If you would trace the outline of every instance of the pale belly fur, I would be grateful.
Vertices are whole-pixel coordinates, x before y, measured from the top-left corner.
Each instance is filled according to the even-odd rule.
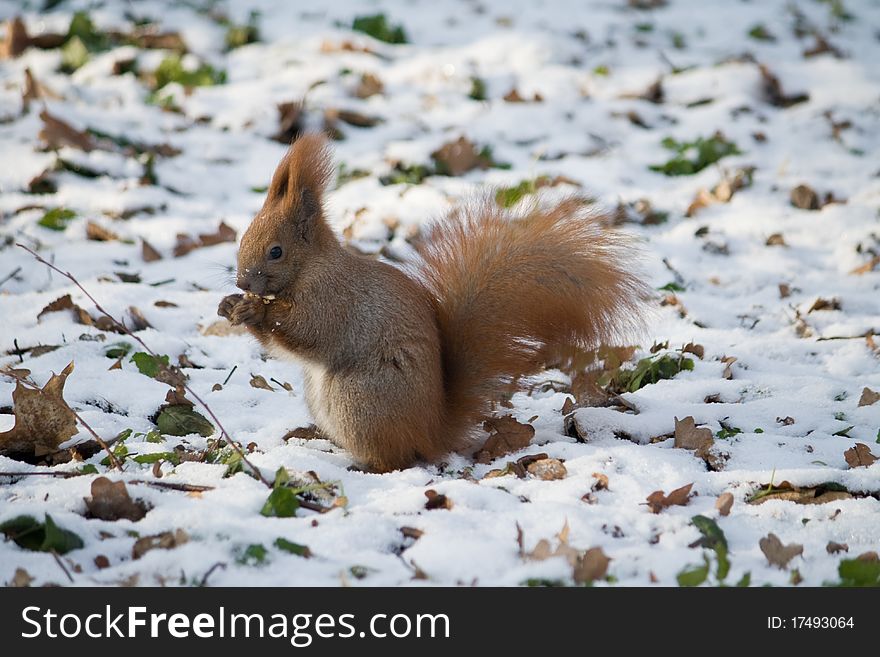
[[[324,366],[320,364],[298,356],[274,342],[268,350],[273,357],[298,364],[303,370],[306,400],[310,411],[317,426],[325,435],[330,436],[338,435],[327,401],[330,397],[328,389],[332,379]]]

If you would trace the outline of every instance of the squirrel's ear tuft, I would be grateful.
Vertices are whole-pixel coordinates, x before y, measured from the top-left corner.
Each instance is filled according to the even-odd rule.
[[[268,193],[269,200],[281,203],[292,210],[304,210],[306,214],[311,214],[313,204],[320,204],[323,193],[333,173],[332,159],[324,136],[317,133],[309,133],[301,136],[295,140],[275,171]]]

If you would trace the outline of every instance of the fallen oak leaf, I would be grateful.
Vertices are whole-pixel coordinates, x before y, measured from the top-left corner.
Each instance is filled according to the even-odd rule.
[[[146,505],[139,501],[132,500],[123,481],[113,482],[105,477],[99,477],[91,483],[91,498],[84,498],[89,517],[109,521],[124,519],[136,522],[143,518],[147,513]]]
[[[86,226],[86,236],[88,240],[97,241],[114,241],[119,239],[115,233],[95,222],[90,220]]]
[[[836,554],[840,552],[848,552],[848,545],[845,543],[838,543],[830,540],[826,546],[826,552],[829,554]]]
[[[484,421],[483,426],[484,430],[491,433],[481,449],[475,453],[474,458],[477,463],[486,464],[499,457],[521,449],[529,445],[535,433],[534,427],[529,424],[520,423],[511,416],[504,416],[499,418],[491,418]]]
[[[687,505],[693,483],[691,483],[674,490],[667,495],[661,490],[656,491],[650,494],[647,498],[647,503],[652,513],[659,514],[662,510],[671,506],[683,506]]]
[[[856,445],[844,452],[844,457],[850,468],[863,467],[869,467],[879,459],[871,453],[869,446],[863,443],[856,443]]]
[[[714,444],[714,440],[712,432],[708,427],[696,427],[694,418],[691,415],[680,420],[676,417],[675,422],[674,447],[697,451],[698,455],[705,452]]]
[[[74,365],[71,361],[58,376],[54,374],[41,389],[32,389],[24,386],[21,381],[17,379],[16,387],[12,394],[15,423],[13,428],[0,434],[0,454],[15,458],[41,456],[57,451],[59,445],[77,433],[76,415],[63,398],[63,389],[67,378],[74,369]]]
[[[788,563],[796,556],[802,555],[803,551],[803,545],[795,544],[784,545],[778,537],[774,533],[770,533],[765,537],[760,539],[759,544],[761,550],[767,558],[769,563],[785,570]]]

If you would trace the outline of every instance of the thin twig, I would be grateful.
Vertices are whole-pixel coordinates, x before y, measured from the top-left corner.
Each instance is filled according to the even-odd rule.
[[[224,380],[222,385],[226,385],[237,368],[237,365],[235,365]]]
[[[38,261],[69,280],[92,302],[97,310],[106,317],[125,334],[135,340],[151,356],[158,357],[156,353],[137,335],[103,308],[98,302],[71,273],[63,271],[55,265],[49,262],[27,246],[17,242],[18,246],[29,253]],[[272,483],[265,478],[260,470],[249,461],[241,447],[234,442],[215,413],[208,405],[185,381],[182,386],[192,397],[208,414],[219,429],[222,437],[238,453],[242,460],[253,472],[257,479],[267,487],[272,489]]]
[[[46,472],[34,472],[14,471],[12,472],[0,472],[0,476],[18,477],[31,476],[48,476],[64,478],[68,478],[82,476],[84,476],[77,472],[58,472],[54,471]]]
[[[71,408],[71,411],[79,423],[92,435],[95,440],[107,453],[110,461],[114,468],[123,471],[122,463],[118,459],[112,451],[109,446],[81,416],[76,411]],[[0,373],[15,380],[31,389],[41,391],[41,387],[31,380],[12,371],[4,371]]]
[[[12,279],[21,271],[22,267],[19,266],[9,274],[0,281],[0,286],[1,286],[11,279]]]
[[[202,578],[198,586],[201,587],[205,587],[208,579],[215,570],[219,568],[226,569],[226,564],[222,562],[217,562],[211,566]]]
[[[71,575],[56,551],[54,549],[50,551],[56,562],[65,574],[71,583],[74,583],[74,579]]]
[[[168,482],[147,480],[132,480],[124,482],[127,484],[139,484],[146,485],[158,488],[167,489],[185,492],[204,492],[214,490],[213,486],[196,485],[192,484]]]

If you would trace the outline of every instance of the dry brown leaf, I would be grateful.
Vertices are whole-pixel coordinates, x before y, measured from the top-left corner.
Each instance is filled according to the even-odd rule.
[[[15,571],[13,577],[8,584],[9,587],[20,588],[29,587],[34,580],[34,578],[23,568],[18,567]]]
[[[415,540],[419,539],[420,537],[424,535],[424,530],[419,529],[413,527],[405,526],[400,528],[402,535],[407,538],[411,538]]]
[[[841,310],[841,303],[840,299],[836,297],[830,299],[820,298],[822,297],[816,299],[807,312],[810,313],[815,311],[832,310]]]
[[[363,73],[358,84],[354,91],[354,95],[359,98],[364,99],[383,92],[384,86],[380,78],[371,73]]]
[[[696,450],[698,455],[705,454],[714,443],[714,438],[711,430],[706,427],[696,427],[694,418],[691,415],[680,420],[676,417],[675,422],[674,447],[692,450]]]
[[[511,416],[486,419],[483,425],[484,430],[491,433],[481,449],[475,453],[474,458],[477,463],[486,464],[497,458],[526,447],[534,436],[535,431],[533,426],[519,422]]]
[[[429,510],[442,509],[451,510],[453,506],[452,502],[446,495],[437,493],[434,489],[425,490],[425,495],[427,499],[425,505],[425,509]]]
[[[86,235],[87,239],[95,241],[111,241],[118,240],[118,236],[113,232],[97,223],[93,221],[88,221],[86,228]]]
[[[567,477],[567,470],[564,465],[560,460],[551,458],[545,458],[530,463],[527,467],[528,472],[538,478],[545,481],[561,479]]]
[[[863,443],[856,443],[856,445],[844,452],[844,457],[850,468],[862,467],[866,467],[870,466],[878,460],[878,457],[872,454],[869,446]]]
[[[603,490],[609,490],[609,479],[607,475],[597,472],[593,472],[592,477],[597,480],[592,486],[591,490],[595,492]]]
[[[233,228],[221,221],[217,231],[215,233],[203,234],[199,235],[200,246],[210,246],[223,243],[236,241],[237,233]]]
[[[72,361],[60,374],[52,376],[42,389],[32,389],[17,381],[15,389],[12,394],[15,423],[13,428],[0,434],[0,454],[15,458],[40,456],[57,451],[59,445],[77,433],[76,418],[75,414],[63,399],[63,387],[74,366]]]
[[[611,560],[603,551],[601,547],[595,547],[586,551],[578,560],[573,570],[573,577],[575,582],[582,584],[590,583],[596,580],[600,580],[606,577],[609,564]]]
[[[219,319],[205,326],[200,326],[199,331],[204,336],[218,336],[222,337],[229,336],[239,336],[248,334],[246,327],[239,325],[232,325],[227,319]]]
[[[716,499],[716,508],[721,516],[728,516],[735,500],[733,496],[730,492],[724,492]]]
[[[71,294],[67,294],[53,301],[44,307],[37,315],[38,321],[45,314],[55,312],[70,310],[73,317],[77,323],[89,326],[95,325],[94,319],[90,316],[88,312],[72,302]]]
[[[19,16],[15,16],[6,22],[6,36],[4,40],[0,45],[0,59],[9,59],[17,57],[27,49],[30,45],[30,37],[28,36],[25,24]]]
[[[475,144],[463,136],[456,140],[445,144],[430,155],[448,175],[459,176],[476,168],[487,169],[489,164],[485,157],[481,156]]]
[[[880,255],[875,255],[868,261],[862,265],[852,270],[849,274],[858,275],[862,275],[874,271],[880,263]]]
[[[839,543],[831,541],[826,545],[826,550],[828,554],[836,554],[840,552],[848,552],[848,545],[845,543]]]
[[[93,137],[86,131],[81,131],[76,129],[68,123],[50,114],[47,110],[43,109],[40,113],[40,117],[43,121],[43,126],[38,135],[40,139],[44,141],[48,149],[56,150],[64,146],[70,146],[88,152],[93,151],[96,147]]]
[[[652,513],[659,514],[662,510],[671,506],[683,506],[687,505],[693,483],[691,483],[674,490],[667,495],[661,490],[655,491],[646,498],[649,507]]]
[[[279,116],[279,130],[272,138],[277,141],[284,144],[290,144],[305,130],[305,115],[303,101],[294,101],[277,104],[277,108]]]
[[[84,498],[89,517],[109,521],[124,519],[134,522],[138,521],[146,515],[147,510],[144,504],[131,498],[123,481],[113,482],[105,477],[99,477],[91,483],[91,498]]]
[[[135,306],[130,306],[128,309],[128,314],[131,321],[131,325],[130,329],[134,332],[144,330],[148,328],[152,328],[152,326],[144,316],[141,310]]]
[[[682,353],[691,353],[695,355],[702,360],[705,354],[705,349],[703,345],[692,343],[694,342],[689,342],[681,349]]]
[[[173,532],[165,532],[155,535],[143,537],[137,540],[134,544],[132,550],[132,559],[140,559],[144,554],[154,549],[173,549],[182,545],[188,542],[189,538],[188,534],[182,529],[178,529]]]
[[[779,283],[778,286],[780,298],[783,299],[789,297],[791,294],[791,286],[786,283]]]
[[[263,376],[259,375],[251,374],[250,383],[251,387],[265,390],[274,391],[274,389],[267,381]]]
[[[337,120],[352,126],[363,128],[373,127],[383,121],[378,117],[366,115],[362,113],[351,110],[339,110],[327,109],[325,112],[325,120],[333,124]]]
[[[788,246],[784,239],[784,236],[780,233],[775,233],[770,235],[767,239],[765,243],[766,246]]]
[[[560,411],[562,415],[566,416],[573,412],[577,408],[574,402],[571,397],[567,397]]]
[[[721,362],[725,364],[725,367],[722,376],[724,379],[729,380],[733,378],[732,369],[732,365],[737,361],[736,357],[725,356],[721,358]]]
[[[812,188],[805,184],[801,184],[792,189],[790,197],[791,204],[797,208],[807,210],[817,210],[821,208],[818,194]]]
[[[759,63],[759,68],[762,80],[762,91],[766,101],[775,107],[786,108],[809,100],[809,93],[786,94],[783,92],[781,84],[777,76],[772,73],[765,65]]]
[[[793,558],[803,554],[803,545],[795,544],[784,545],[775,534],[771,533],[766,537],[760,539],[759,544],[761,550],[767,558],[769,563],[778,567],[784,569]]]
[[[142,240],[142,259],[146,262],[151,262],[163,259],[162,258],[162,254],[146,241],[146,240]]]
[[[877,392],[867,387],[865,387],[862,391],[858,404],[858,407],[868,406],[873,404],[880,400],[880,393]]]

